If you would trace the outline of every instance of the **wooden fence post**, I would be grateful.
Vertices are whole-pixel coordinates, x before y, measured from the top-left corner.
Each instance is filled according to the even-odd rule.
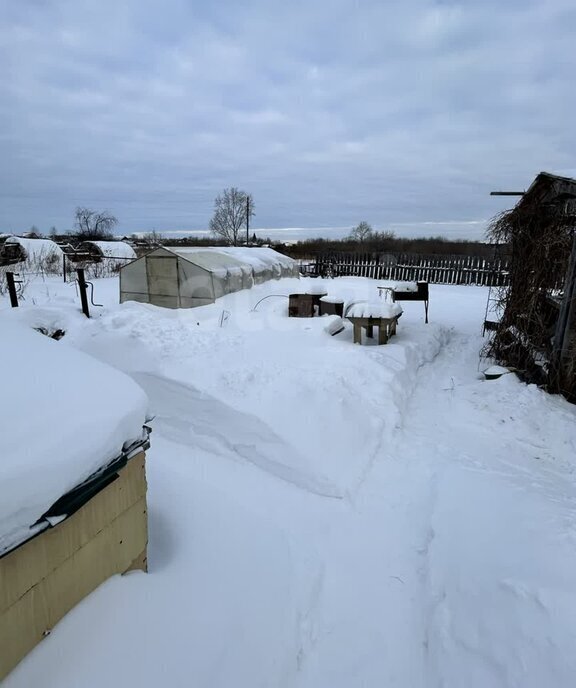
[[[82,307],[82,311],[87,318],[90,318],[90,315],[87,297],[87,285],[85,279],[84,268],[78,268],[76,272],[78,276],[78,282]]]
[[[18,307],[18,299],[16,289],[16,281],[14,278],[14,273],[10,272],[6,272],[6,278],[10,299],[11,307],[13,308]]]
[[[570,344],[573,334],[572,330],[576,328],[576,230],[574,230],[572,247],[564,287],[564,294],[557,322],[553,344],[552,363],[553,386],[558,387],[562,381],[565,363],[570,348]]]

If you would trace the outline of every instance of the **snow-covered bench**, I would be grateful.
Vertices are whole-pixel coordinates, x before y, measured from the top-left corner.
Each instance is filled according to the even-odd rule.
[[[374,326],[378,329],[378,345],[386,344],[391,336],[396,334],[397,322],[402,313],[402,309],[397,303],[383,303],[357,302],[350,305],[345,313],[347,318],[353,324],[354,334],[354,343],[362,344],[362,329],[364,329],[368,338],[372,338]]]

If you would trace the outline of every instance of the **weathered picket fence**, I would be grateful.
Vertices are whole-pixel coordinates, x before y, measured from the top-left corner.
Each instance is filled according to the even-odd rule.
[[[361,276],[375,279],[401,281],[426,281],[430,283],[493,286],[504,286],[508,284],[508,261],[504,258],[487,258],[478,256],[393,253],[333,253],[317,255],[315,265],[310,265],[306,273],[318,276]]]

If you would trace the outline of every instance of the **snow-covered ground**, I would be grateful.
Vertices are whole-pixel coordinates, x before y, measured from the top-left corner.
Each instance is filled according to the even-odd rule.
[[[319,688],[370,688],[377,686],[475,688],[573,686],[576,673],[576,480],[576,408],[508,375],[493,381],[481,380],[478,355],[487,293],[483,288],[431,286],[430,324],[425,326],[423,304],[404,302],[397,335],[387,346],[353,345],[351,327],[332,338],[324,331],[331,318],[287,319],[287,293],[306,287],[306,280],[277,280],[225,297],[212,306],[175,312],[132,302],[118,307],[117,280],[96,280],[95,301],[105,304],[89,322],[79,312],[74,287],[49,280],[29,286],[25,307],[13,311],[0,301],[0,333],[3,319],[15,319],[33,326],[67,330],[61,345],[74,346],[129,373],[147,392],[155,419],[149,456],[150,572],[111,579],[70,613],[4,682],[7,688],[39,686],[100,688],[104,685]],[[330,295],[375,301],[377,282],[358,277],[324,281]]]

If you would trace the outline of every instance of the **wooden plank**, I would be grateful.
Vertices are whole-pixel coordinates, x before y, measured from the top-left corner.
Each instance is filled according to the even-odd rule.
[[[48,529],[38,536],[20,546],[0,559],[0,614],[4,611],[38,582],[89,541],[112,520],[142,498],[146,493],[145,456],[143,451],[130,460],[117,479],[96,495],[73,515],[56,526]]]
[[[146,499],[143,497],[106,526],[100,532],[40,581],[0,616],[0,680],[8,674],[31,649],[43,639],[64,615],[86,596],[112,575],[125,572],[146,548],[147,532]]]
[[[569,383],[568,376],[569,367],[568,357],[573,355],[571,344],[576,326],[576,230],[573,237],[572,247],[564,280],[564,295],[562,300],[553,342],[552,359],[552,372],[553,382],[557,385],[557,389],[564,383]]]

